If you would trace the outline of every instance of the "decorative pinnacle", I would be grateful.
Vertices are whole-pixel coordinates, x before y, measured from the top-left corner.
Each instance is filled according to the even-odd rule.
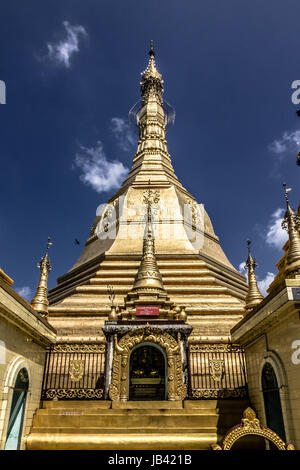
[[[48,253],[49,248],[52,244],[50,237],[48,237],[48,241],[47,242],[45,255],[41,259],[37,266],[42,271],[43,267],[44,268],[46,269],[48,273],[53,269],[51,265]]]
[[[163,284],[161,274],[158,267],[155,252],[155,245],[152,227],[151,212],[151,207],[153,203],[157,203],[159,200],[159,191],[152,191],[150,188],[150,180],[149,183],[149,190],[144,192],[144,202],[147,207],[147,217],[144,235],[142,259],[133,285],[132,291],[140,291],[151,293],[160,293],[165,290]]]
[[[250,246],[252,241],[247,240],[248,251],[248,255],[245,266],[245,269],[248,269],[248,291],[247,295],[245,299],[246,305],[246,311],[248,312],[254,308],[254,307],[260,303],[263,298],[263,296],[259,290],[258,287],[255,273],[255,269],[258,265],[252,256]]]
[[[259,266],[258,265],[255,261],[253,257],[252,258],[251,250],[250,245],[251,247],[251,241],[249,240],[247,240],[248,254],[248,255],[244,269],[251,269],[255,270],[254,269]]]
[[[153,40],[151,40],[150,43],[150,48],[149,53],[150,57],[153,56],[155,56],[154,45]]]
[[[48,238],[45,255],[41,259],[37,266],[40,270],[40,278],[35,297],[31,301],[33,308],[41,314],[46,316],[48,313],[48,307],[49,303],[47,297],[47,287],[48,273],[53,269],[51,265],[48,253],[49,248],[52,244],[49,236]]]
[[[147,102],[150,96],[154,97],[156,96],[159,102],[162,103],[163,86],[163,82],[162,75],[158,71],[156,67],[155,60],[155,54],[154,50],[153,41],[151,41],[150,45],[149,56],[150,56],[148,65],[144,72],[142,73],[141,88],[142,102]]]
[[[289,203],[288,192],[291,191],[291,188],[286,188],[286,183],[283,184],[284,190],[284,194],[286,201],[287,207],[284,218],[282,222],[282,228],[288,231],[289,239],[289,245],[286,258],[286,264],[285,271],[289,274],[289,278],[293,273],[299,272],[300,268],[300,241],[298,229],[299,223],[299,218],[294,212]]]
[[[289,192],[293,189],[291,188],[287,188],[286,185],[287,187],[286,183],[283,183],[284,191],[284,195],[286,200],[287,206],[289,205],[288,192]]]

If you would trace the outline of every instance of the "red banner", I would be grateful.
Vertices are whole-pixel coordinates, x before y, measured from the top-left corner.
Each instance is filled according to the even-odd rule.
[[[136,307],[136,316],[149,316],[154,317],[159,316],[159,307],[153,306],[138,306],[140,307]]]

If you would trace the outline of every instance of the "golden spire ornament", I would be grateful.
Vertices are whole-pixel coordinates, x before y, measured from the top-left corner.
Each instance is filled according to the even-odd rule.
[[[258,288],[257,281],[255,273],[255,269],[258,265],[253,258],[250,249],[251,241],[247,239],[248,251],[248,256],[246,262],[245,267],[248,271],[248,291],[247,295],[245,299],[246,305],[246,311],[248,312],[261,302],[264,297],[261,293]]]
[[[286,264],[285,271],[290,275],[293,273],[300,273],[300,250],[299,225],[299,219],[292,209],[289,203],[288,192],[291,191],[291,188],[287,188],[285,183],[283,184],[284,190],[284,194],[286,202],[287,207],[284,218],[282,222],[282,227],[288,232],[289,240],[289,247],[287,253],[286,260]]]
[[[159,98],[159,102],[163,103],[162,102],[163,87],[163,83],[162,75],[158,72],[155,61],[155,54],[154,50],[153,41],[151,41],[149,55],[150,56],[148,66],[142,74],[142,79],[140,84],[141,86],[141,91],[142,99],[145,103],[151,94],[155,94]]]
[[[52,268],[48,254],[49,248],[52,244],[49,237],[47,243],[45,255],[41,259],[37,266],[40,270],[40,278],[35,297],[32,299],[31,304],[34,309],[42,315],[46,316],[48,313],[48,309],[49,303],[47,297],[47,287],[48,275]]]
[[[150,189],[150,180],[149,183],[149,189],[144,192],[144,202],[147,208],[147,212],[146,225],[144,234],[142,259],[133,285],[132,292],[141,291],[161,293],[165,291],[162,280],[162,277],[158,267],[155,252],[155,247],[152,223],[152,205],[159,202],[159,191],[154,191]]]

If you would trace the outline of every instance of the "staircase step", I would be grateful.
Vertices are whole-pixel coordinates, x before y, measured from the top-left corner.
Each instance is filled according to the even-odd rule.
[[[69,427],[81,428],[92,427],[119,427],[125,430],[129,427],[140,427],[144,428],[157,426],[161,428],[183,426],[186,427],[190,426],[195,427],[207,426],[212,427],[217,425],[217,417],[216,413],[199,415],[189,414],[188,415],[171,413],[167,414],[162,413],[152,414],[131,414],[124,412],[117,414],[86,414],[60,414],[58,413],[54,415],[50,414],[42,415],[38,413],[33,417],[33,427],[56,427],[60,428]]]
[[[118,427],[103,427],[105,428],[97,427],[86,427],[80,429],[80,432],[87,434],[97,433],[102,434],[113,434],[120,433],[124,432],[124,428]],[[34,433],[55,433],[59,434],[64,433],[69,433],[71,434],[78,433],[78,428],[70,427],[65,427],[61,428],[46,426],[48,427],[40,427],[34,426]],[[216,432],[217,428],[214,426],[198,426],[196,427],[176,427],[176,433],[211,433]],[[127,427],[125,432],[129,434],[138,433],[144,434],[149,433],[154,434],[158,432],[157,426],[153,427],[142,428],[139,426],[135,427]],[[174,428],[164,428],[164,434],[170,434],[174,433]]]
[[[217,443],[217,435],[215,432],[209,433],[185,433],[187,434],[178,433],[162,434],[162,432],[155,434],[147,433],[117,434],[101,434],[53,433],[33,433],[27,437],[26,446],[28,450],[107,450],[194,450],[209,449],[211,444]]]

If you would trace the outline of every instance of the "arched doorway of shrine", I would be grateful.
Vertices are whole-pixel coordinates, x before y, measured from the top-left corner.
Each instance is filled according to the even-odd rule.
[[[8,425],[7,430],[7,434],[5,446],[5,450],[16,450],[20,448],[25,410],[27,394],[28,393],[29,383],[28,373],[26,368],[22,368],[17,375],[13,390],[10,412]]]
[[[270,363],[266,362],[263,368],[262,375],[262,385],[264,401],[266,419],[267,425],[270,428],[276,433],[284,440],[286,439],[284,425],[282,409],[280,395],[277,378],[274,369]]]
[[[153,343],[142,343],[133,348],[130,356],[129,371],[129,400],[140,400],[142,401],[147,400],[151,401],[156,400],[167,400],[166,375],[167,365],[165,353],[161,347]]]

